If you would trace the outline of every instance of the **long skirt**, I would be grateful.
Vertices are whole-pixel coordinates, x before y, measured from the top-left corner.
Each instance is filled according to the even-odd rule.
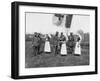
[[[47,41],[45,43],[44,52],[51,52],[50,43],[51,42]]]
[[[79,43],[77,41],[75,48],[75,54],[77,55],[81,55],[81,47]]]
[[[65,43],[61,45],[61,55],[67,55],[67,48]]]

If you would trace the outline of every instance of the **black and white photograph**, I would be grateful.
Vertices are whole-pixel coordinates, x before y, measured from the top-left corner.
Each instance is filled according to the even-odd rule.
[[[33,78],[49,77],[62,76],[80,75],[91,74],[97,74],[97,7],[91,6],[68,5],[54,4],[42,3],[14,2],[12,4],[12,58],[12,64],[12,70],[11,75],[12,73],[12,78],[16,79]]]
[[[47,67],[51,67],[68,66],[78,66],[89,65],[89,58],[90,58],[89,54],[90,42],[89,43],[90,37],[89,38],[90,32],[90,17],[89,15],[79,14],[63,14],[57,13],[53,14],[45,13],[41,13],[27,12],[25,13],[26,21],[25,19],[26,24],[25,43],[25,68],[34,68]]]

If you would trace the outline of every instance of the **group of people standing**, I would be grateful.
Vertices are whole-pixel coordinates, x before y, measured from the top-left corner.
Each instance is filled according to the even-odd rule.
[[[48,53],[52,53],[56,55],[60,54],[61,55],[73,54],[77,54],[80,55],[81,53],[80,41],[80,37],[78,36],[76,40],[75,39],[73,33],[69,33],[71,34],[67,37],[69,38],[67,40],[66,38],[63,33],[63,32],[60,33],[60,37],[59,34],[59,32],[55,32],[57,33],[54,35],[53,34],[49,35],[47,34],[44,36],[39,33],[37,33],[35,32],[33,37],[32,40],[32,45],[34,53],[34,55],[36,55],[41,54],[45,52]]]

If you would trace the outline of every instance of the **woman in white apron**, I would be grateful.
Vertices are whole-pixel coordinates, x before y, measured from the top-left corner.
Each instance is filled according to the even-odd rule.
[[[60,54],[63,55],[67,55],[67,50],[66,43],[66,39],[64,35],[63,34],[62,32],[61,35],[60,39],[61,45],[61,49]]]
[[[79,35],[77,36],[79,36],[76,41],[75,49],[75,53],[73,54],[77,55],[81,55],[81,48],[80,44],[81,40],[81,36]]]
[[[44,52],[51,52],[51,49],[49,40],[49,36],[47,34],[46,37],[44,50]]]
[[[67,52],[66,41],[63,41],[61,47],[61,55],[67,55]]]

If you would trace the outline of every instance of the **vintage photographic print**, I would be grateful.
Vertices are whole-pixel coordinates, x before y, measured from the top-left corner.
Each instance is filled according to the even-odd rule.
[[[12,5],[12,46],[11,63],[12,67],[11,68],[11,77],[15,79],[36,78],[48,77],[63,76],[81,75],[90,74],[97,74],[97,7],[95,6],[87,6],[69,5],[41,3],[21,2],[13,2]]]
[[[42,13],[27,12],[25,13],[26,21],[25,19],[26,25],[25,42],[25,68],[33,68],[46,67],[50,67],[67,66],[76,66],[89,65],[90,52],[89,47],[90,49],[90,36],[89,38],[90,32],[90,17],[89,15],[79,14],[62,14],[58,13],[52,14],[46,13]]]

